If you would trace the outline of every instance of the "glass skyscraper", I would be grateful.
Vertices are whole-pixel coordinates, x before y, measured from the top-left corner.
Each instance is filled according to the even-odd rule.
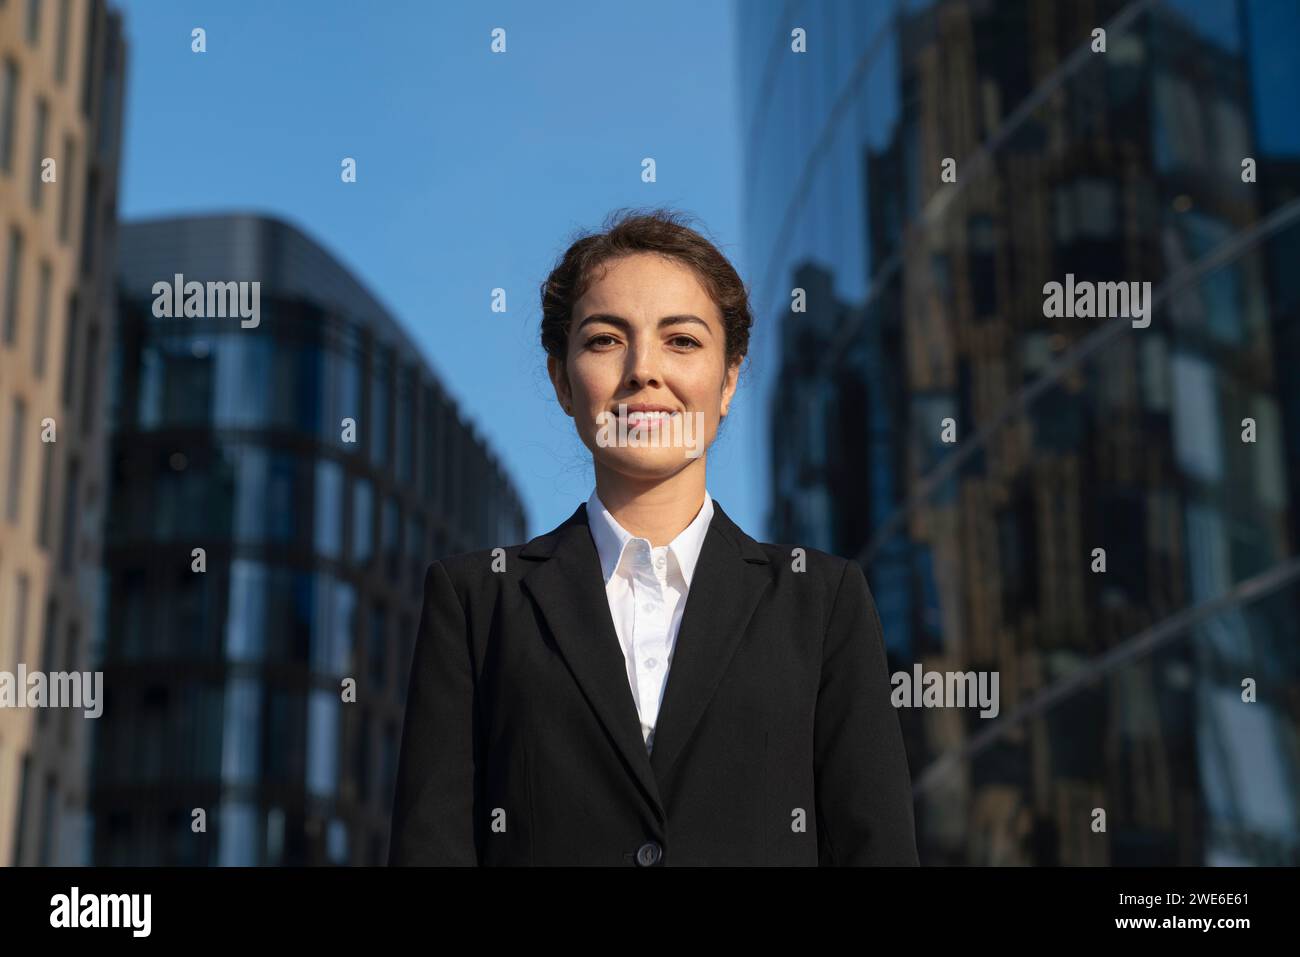
[[[982,719],[976,708],[900,708],[914,781],[921,861],[939,864],[1294,864],[1300,862],[1300,523],[1300,295],[1295,279],[1300,230],[1295,123],[1300,14],[1295,5],[1225,0],[1067,4],[1026,0],[868,3],[798,1],[739,6],[748,230],[758,323],[770,326],[771,539],[826,549],[862,562],[878,604],[893,672],[997,673],[1001,713]],[[1150,320],[1049,317],[1044,302],[1048,282],[1150,282]]]
[[[107,693],[93,753],[94,863],[99,864],[376,864],[384,861],[409,662],[420,616],[424,570],[437,556],[523,541],[526,524],[520,500],[495,458],[465,422],[408,337],[374,298],[325,250],[288,223],[250,214],[140,221],[121,228],[110,492],[106,538],[106,637],[97,654]],[[154,284],[174,285],[178,273],[185,282],[259,282],[260,315],[158,317]]]

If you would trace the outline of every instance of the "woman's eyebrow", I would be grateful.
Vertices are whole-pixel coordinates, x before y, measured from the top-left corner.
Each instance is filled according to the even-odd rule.
[[[630,328],[630,322],[624,318],[616,315],[604,313],[593,313],[582,320],[575,331],[579,331],[589,323],[602,322],[626,330]],[[657,326],[661,329],[669,325],[694,323],[703,326],[711,335],[712,330],[704,320],[692,314],[669,315],[659,319]]]

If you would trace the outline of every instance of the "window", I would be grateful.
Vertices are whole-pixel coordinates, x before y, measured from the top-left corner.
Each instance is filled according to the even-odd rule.
[[[81,272],[85,277],[93,274],[97,249],[100,185],[98,172],[92,171],[88,178],[86,200],[84,209],[81,257]]]
[[[55,442],[43,442],[42,471],[40,491],[41,501],[39,513],[39,519],[37,541],[42,548],[48,549],[49,543],[49,510],[50,486],[52,478]]]
[[[27,574],[19,573],[16,579],[16,586],[14,602],[11,645],[14,647],[12,671],[16,672],[20,664],[26,663],[25,652],[25,637],[27,625],[27,610],[30,585]]]
[[[223,714],[224,729],[223,736],[221,781],[227,785],[250,785],[257,782],[261,765],[262,717],[262,688],[257,678],[232,678],[227,686]]]
[[[373,558],[374,499],[371,483],[365,478],[355,478],[353,486],[352,538],[353,559],[359,567],[365,565]]]
[[[17,524],[21,499],[21,490],[23,463],[23,452],[27,442],[24,423],[26,410],[25,403],[21,398],[14,397],[12,409],[9,456],[9,471],[6,504],[6,517],[12,524]]]
[[[368,414],[369,422],[371,458],[375,465],[382,468],[388,464],[388,411],[392,362],[390,351],[377,347],[372,357],[372,368],[369,409]]]
[[[399,508],[396,499],[388,498],[383,506],[382,545],[383,557],[385,564],[386,574],[396,583],[401,577],[401,555],[400,548],[401,524]]]
[[[5,59],[3,72],[0,76],[0,172],[12,173],[12,156],[14,137],[17,97],[19,78],[17,65],[11,60]]]
[[[100,326],[96,324],[91,326],[88,337],[81,409],[81,429],[84,437],[92,433],[97,414],[103,409],[102,404],[97,401],[97,382],[96,375],[99,365]]]
[[[42,166],[46,153],[46,143],[49,119],[49,106],[45,98],[37,98],[35,128],[32,146],[30,192],[30,202],[34,210],[41,210],[43,201],[43,188],[46,184],[42,180]]]
[[[341,447],[349,453],[364,452],[365,434],[360,435],[361,441],[346,443],[342,441],[343,418],[350,418],[357,424],[363,423],[361,404],[361,368],[359,360],[359,348],[354,342],[355,333],[349,324],[343,324],[341,334],[342,342],[335,346],[325,348],[327,375],[325,401],[328,411],[323,420],[324,440]]]
[[[412,368],[412,401],[411,478],[412,493],[418,498],[423,489],[423,472],[424,460],[423,449],[428,440],[428,409],[423,403],[426,393],[420,382],[419,369]]]
[[[363,713],[359,715],[357,727],[353,742],[353,777],[357,787],[358,802],[363,806],[369,804],[371,796],[371,779],[370,768],[372,751],[369,740],[371,723]]]
[[[16,341],[20,292],[19,286],[21,278],[21,262],[23,251],[23,236],[16,227],[11,227],[5,285],[5,295],[3,325],[3,341],[5,345],[11,345]]]
[[[344,865],[348,863],[349,832],[345,821],[338,819],[332,819],[329,823],[327,834],[327,847],[328,859],[331,864]]]
[[[396,378],[395,422],[394,427],[396,474],[398,481],[402,483],[410,483],[412,479],[413,457],[413,417],[415,397],[414,370],[409,367],[401,367]]]
[[[87,17],[87,21],[85,33],[85,40],[81,99],[80,108],[84,116],[89,119],[95,83],[95,75],[94,65],[95,51],[98,44],[96,8],[97,4],[88,2],[85,6]]]
[[[139,416],[143,422],[163,422],[176,419],[166,392],[189,393],[186,421],[199,424],[216,423],[219,427],[291,429],[317,433],[321,412],[320,355],[315,346],[294,344],[292,348],[269,337],[235,332],[203,338],[174,334],[156,338],[145,348],[150,364],[150,391],[141,393]],[[212,368],[201,372],[202,381],[195,380],[199,370],[190,368],[199,357]]]
[[[217,834],[218,846],[218,865],[222,867],[245,867],[258,865],[258,856],[260,821],[259,809],[255,804],[240,802],[227,802],[220,805],[220,816]]]
[[[66,575],[72,571],[75,544],[77,536],[77,490],[79,482],[79,464],[74,458],[69,464],[64,494],[63,522],[60,555],[60,569]]]
[[[1174,402],[1173,433],[1175,458],[1187,474],[1200,481],[1214,483],[1223,479],[1224,465],[1218,388],[1215,366],[1198,355],[1179,352],[1171,357],[1171,367]]]
[[[71,0],[59,0],[58,24],[57,28],[55,74],[56,82],[62,85],[66,79],[70,10]]]
[[[311,634],[311,668],[314,673],[328,676],[336,680],[342,676],[354,674],[352,641],[356,608],[356,591],[350,584],[322,575],[318,577],[319,585],[317,603],[318,607]]]
[[[61,178],[60,197],[59,242],[66,244],[69,236],[72,197],[71,190],[75,175],[76,143],[71,135],[64,135],[64,155],[63,174]]]
[[[436,507],[436,454],[438,450],[438,441],[439,403],[432,384],[424,387],[420,453],[423,460],[423,493],[424,504],[430,507]]]
[[[23,756],[21,781],[18,799],[18,822],[15,837],[13,865],[18,866],[22,864],[23,850],[23,840],[28,830],[27,816],[33,772],[31,755],[28,753]]]
[[[325,375],[323,367],[328,360],[324,348],[317,343],[296,343],[292,349],[281,350],[276,365],[286,367],[285,420],[294,428],[308,435],[320,435]]]
[[[340,557],[342,547],[343,517],[343,468],[338,462],[323,459],[316,461],[315,472],[314,521],[315,551],[326,558],[336,559]]]
[[[46,776],[41,828],[41,839],[38,855],[38,866],[46,867],[50,865],[52,850],[56,843],[56,837],[59,827],[57,808],[57,777],[51,773]]]
[[[334,797],[338,791],[341,703],[338,693],[331,689],[314,689],[308,695],[307,790],[310,795],[325,798]]]
[[[26,35],[28,43],[36,48],[39,44],[41,20],[41,8],[44,0],[28,0],[26,24]]]
[[[306,504],[311,473],[307,463],[299,461],[292,453],[257,447],[243,447],[239,453],[236,489],[234,530],[237,540],[252,543],[289,543],[299,540],[298,502]],[[201,488],[194,493],[200,497],[206,492]]]
[[[62,401],[65,408],[71,407],[76,357],[76,345],[78,337],[78,326],[79,322],[77,297],[74,292],[69,301],[67,327],[65,333],[65,347],[62,392]]]
[[[62,670],[69,672],[81,670],[79,626],[75,620],[68,624],[64,654],[64,665]],[[76,709],[68,708],[59,709],[60,715],[59,742],[60,746],[66,748],[71,742],[71,721]]]
[[[55,599],[49,598],[47,603],[43,633],[40,668],[48,677],[55,669],[56,660],[55,655],[57,637],[56,627],[58,616],[58,606]],[[44,725],[51,709],[47,708],[40,708],[37,715],[39,724]]]
[[[52,270],[48,261],[42,261],[39,268],[38,297],[36,320],[36,327],[34,331],[34,370],[38,379],[43,378],[46,362],[52,290]]]
[[[229,586],[229,606],[226,623],[225,656],[232,662],[255,662],[261,660],[265,653],[267,624],[270,617],[268,613],[270,578],[264,565],[244,560],[236,560],[231,563]]]

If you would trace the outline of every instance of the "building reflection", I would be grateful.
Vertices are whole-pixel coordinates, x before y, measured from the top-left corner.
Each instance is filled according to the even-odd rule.
[[[914,779],[922,862],[964,864],[1271,864],[1300,862],[1300,678],[1296,504],[1300,495],[1300,394],[1291,370],[1300,357],[1294,265],[1300,242],[1296,155],[1271,150],[1285,117],[1277,89],[1259,82],[1269,59],[1300,42],[1300,14],[1255,2],[950,3],[802,4],[741,11],[742,48],[757,72],[747,80],[748,216],[761,317],[778,323],[771,417],[772,506],[769,538],[826,549],[862,561],[879,607],[893,671],[998,671],[1002,701],[996,720],[961,708],[900,709]],[[1148,328],[1120,319],[1046,319],[1042,287],[1070,273],[1079,281],[1151,281],[1155,304]],[[808,31],[809,54],[788,52],[794,27]],[[792,289],[806,291],[807,312],[791,310]],[[1095,28],[1106,29],[1106,52],[1092,50]],[[1255,160],[1258,179],[1243,182],[1244,159]],[[1245,680],[1255,681],[1257,700],[1242,701]],[[946,159],[955,160],[955,182],[940,176]]]

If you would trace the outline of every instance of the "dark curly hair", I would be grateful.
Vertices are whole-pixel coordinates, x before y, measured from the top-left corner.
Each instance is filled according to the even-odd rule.
[[[586,234],[573,241],[541,286],[541,342],[547,353],[562,362],[567,358],[569,329],[574,305],[595,280],[598,267],[622,256],[642,252],[657,253],[674,259],[691,268],[720,311],[725,332],[725,355],[728,368],[744,359],[748,351],[750,329],[753,321],[749,299],[749,291],[733,266],[709,239],[687,225],[689,216],[669,208],[642,210],[617,210],[607,216],[601,232]]]

